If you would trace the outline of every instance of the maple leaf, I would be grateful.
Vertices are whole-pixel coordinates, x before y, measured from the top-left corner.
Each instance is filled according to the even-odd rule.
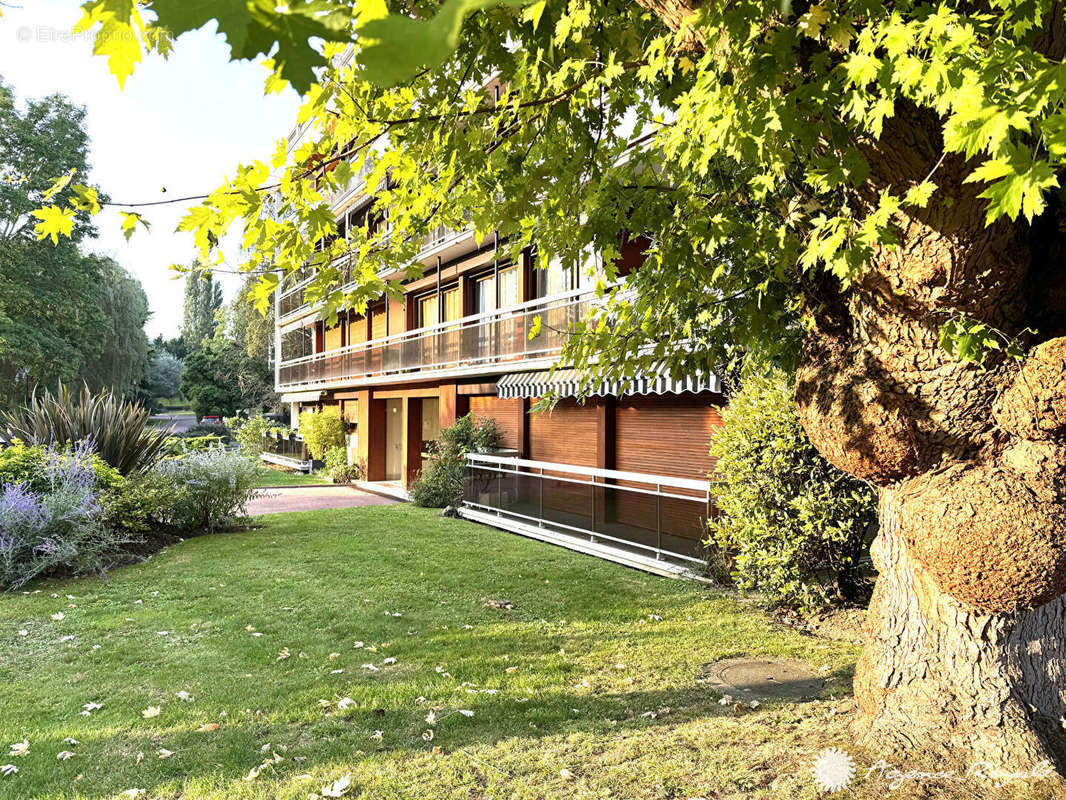
[[[24,739],[20,742],[13,743],[9,745],[10,751],[9,755],[18,757],[22,757],[28,755],[30,747],[28,740]]]
[[[146,718],[151,718],[159,716],[161,712],[161,707],[157,706],[150,706],[141,711],[142,717]]]
[[[323,797],[332,798],[340,798],[351,790],[351,774],[349,773],[334,781],[321,789],[320,792]]]
[[[350,41],[351,18],[347,10],[338,10],[336,4],[322,0],[291,0],[284,5],[268,0],[155,0],[152,6],[157,15],[158,22],[174,36],[203,27],[213,19],[217,20],[217,30],[229,43],[233,59],[255,59],[259,56],[271,56],[275,72],[302,94],[306,94],[315,78],[314,69],[327,64],[321,49],[312,46],[309,40]]]
[[[123,233],[126,240],[129,241],[135,231],[138,224],[142,225],[146,230],[150,230],[150,224],[139,214],[135,212],[119,212],[122,218],[121,227]],[[164,635],[162,631],[160,635]]]

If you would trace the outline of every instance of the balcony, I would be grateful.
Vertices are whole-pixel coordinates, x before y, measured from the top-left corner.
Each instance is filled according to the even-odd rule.
[[[291,287],[286,287],[278,299],[278,318],[280,323],[286,323],[310,311],[313,305],[305,299],[305,290],[312,281],[315,272],[305,267]],[[417,258],[421,258],[441,248],[445,248],[464,240],[473,233],[473,227],[469,226],[461,230],[456,230],[443,226],[436,226],[425,236]],[[353,255],[341,255],[332,264],[341,271],[340,289],[344,290],[352,284]],[[386,231],[381,241],[386,242],[390,231]]]
[[[468,369],[473,372],[499,364],[510,366],[522,360],[552,360],[559,354],[572,325],[586,317],[596,302],[596,294],[588,289],[581,289],[550,298],[535,300],[509,308],[468,317],[326,352],[281,362],[278,373],[278,390],[290,390],[295,387],[341,385],[357,381],[386,376],[400,378],[416,373],[441,372]],[[540,331],[533,338],[529,336],[537,316],[541,321]]]

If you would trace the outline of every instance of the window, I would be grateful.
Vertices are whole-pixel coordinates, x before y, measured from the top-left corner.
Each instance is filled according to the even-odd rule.
[[[491,275],[475,280],[475,313],[484,313],[493,311],[496,307],[495,300],[495,281],[494,276]]]
[[[462,299],[460,291],[458,287],[453,287],[443,292],[443,314],[442,321],[446,322],[458,320],[462,317]]]
[[[521,301],[521,283],[520,279],[521,275],[518,266],[512,266],[499,272],[499,304],[500,308],[516,305]]]
[[[498,307],[503,308],[515,305],[521,302],[521,272],[518,266],[510,266],[499,271],[499,303],[497,307],[496,284],[496,279],[493,274],[489,274],[475,281],[475,313],[483,313],[493,311]]]
[[[282,360],[290,360],[313,354],[313,327],[302,327],[287,332],[282,335],[281,347],[282,351]]]
[[[417,317],[417,327],[426,327],[438,323],[438,298],[436,293],[424,296],[418,300],[417,309],[418,313]]]

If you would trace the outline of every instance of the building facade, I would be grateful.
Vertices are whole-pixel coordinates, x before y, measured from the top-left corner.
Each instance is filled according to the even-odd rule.
[[[714,376],[678,381],[663,375],[645,375],[623,385],[605,385],[584,400],[578,399],[579,376],[558,362],[568,326],[585,316],[594,303],[595,262],[580,272],[537,262],[536,252],[527,249],[511,261],[495,235],[478,243],[471,227],[463,230],[436,229],[426,237],[418,257],[424,268],[424,276],[404,282],[404,297],[378,300],[361,313],[342,311],[335,325],[328,325],[303,293],[312,275],[289,276],[276,294],[276,387],[296,426],[300,412],[334,408],[346,423],[349,460],[364,467],[366,483],[398,488],[409,486],[425,465],[430,441],[467,412],[494,419],[503,433],[503,452],[472,461],[467,513],[473,518],[507,516],[515,524],[590,535],[593,543],[638,538],[653,556],[697,553],[709,509],[707,479],[713,466],[707,452],[724,400]],[[330,199],[341,237],[369,222],[370,231],[387,233],[389,220],[376,214],[371,197],[357,181]],[[640,268],[641,244],[634,241],[622,252],[621,274]],[[530,413],[531,404],[548,391],[561,398],[550,413]],[[539,334],[529,337],[536,318],[540,318]],[[638,520],[636,535],[624,520]]]

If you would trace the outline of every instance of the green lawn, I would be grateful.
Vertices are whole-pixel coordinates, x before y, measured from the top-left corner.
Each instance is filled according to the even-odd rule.
[[[320,485],[330,483],[327,479],[316,475],[272,468],[267,468],[264,477],[258,485],[262,487],[278,487],[312,485]]]
[[[30,593],[0,596],[0,745],[29,740],[29,755],[0,757],[20,772],[0,779],[1,798],[98,798],[136,789],[167,800],[308,798],[336,779],[351,775],[350,798],[682,798],[816,797],[808,767],[819,748],[846,743],[851,673],[858,648],[777,629],[756,608],[694,584],[655,577],[408,505],[275,515],[259,530],[191,539],[110,576],[34,584]],[[803,658],[830,678],[822,700],[798,705],[767,703],[737,712],[700,683],[708,661],[756,653]],[[268,757],[273,761],[256,778],[248,774]],[[511,610],[492,607],[485,599],[510,601]],[[87,702],[102,705],[87,716],[80,713]]]

